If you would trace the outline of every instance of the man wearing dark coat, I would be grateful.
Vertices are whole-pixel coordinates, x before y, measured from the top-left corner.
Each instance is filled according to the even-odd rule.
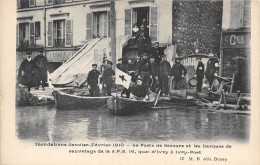
[[[100,73],[101,72],[97,71],[97,64],[92,64],[92,68],[94,68],[88,73],[87,82],[90,87],[89,92],[90,90],[90,95],[91,97],[98,96],[99,96],[98,78],[99,78]]]
[[[37,84],[36,82],[37,88],[38,89],[41,84],[42,86],[43,90],[45,86],[47,81],[47,77],[48,65],[48,61],[46,57],[41,53],[39,55],[34,58],[35,66],[36,64],[36,69],[35,73]]]
[[[115,73],[113,69],[112,71],[112,64],[114,64],[110,61],[108,61],[107,66],[108,67],[104,70],[102,78],[103,80],[103,88],[102,86],[103,93],[102,91],[103,95],[106,95],[111,96],[111,89],[114,83],[114,77]]]
[[[27,53],[27,57],[21,64],[19,68],[18,75],[18,84],[22,84],[28,87],[28,91],[29,93],[32,86],[33,88],[34,82],[33,84],[34,79],[35,65],[35,64],[31,57],[31,53]]]
[[[156,92],[156,91],[159,87],[159,82],[158,78],[159,66],[155,61],[154,57],[152,57],[150,58],[151,70],[151,74],[152,78],[151,81],[153,81],[149,84],[151,88],[151,91]]]
[[[167,60],[166,55],[163,55],[162,57],[162,61],[160,62],[159,69],[159,80],[162,92],[162,96],[166,95],[167,96],[169,92],[169,88],[168,83],[169,85],[168,81],[171,74],[171,68],[170,64]]]
[[[181,62],[181,58],[180,57],[176,57],[175,63],[172,68],[172,76],[174,77],[173,82],[174,91],[175,90],[180,90],[182,86],[182,78],[187,74],[187,70],[186,69],[180,62]]]
[[[209,83],[210,87],[212,86],[215,76],[217,76],[218,75],[219,63],[218,59],[217,59],[213,53],[210,53],[210,58],[207,63],[207,69],[206,67],[205,75]]]
[[[161,51],[159,47],[159,42],[155,42],[155,47],[152,47],[150,50],[151,57],[154,57],[155,61],[159,66],[160,64],[162,56],[161,58],[161,56],[165,53]]]
[[[146,29],[144,25],[142,25],[140,26],[141,30],[138,34],[136,38],[138,42],[138,50],[140,56],[142,54],[148,52],[149,48],[150,50],[151,43],[151,39],[149,35],[146,31]]]
[[[202,88],[202,84],[204,76],[204,65],[201,60],[201,58],[198,58],[198,63],[196,71],[196,76],[198,81],[196,89],[197,89],[197,92],[201,92]]]
[[[140,62],[139,66],[139,70],[138,72],[141,77],[143,80],[143,84],[147,86],[148,88],[150,77],[151,79],[151,67],[150,63],[148,59],[148,55],[149,54],[145,53],[143,54],[142,55],[142,60]]]
[[[142,78],[139,76],[137,79],[136,84],[133,88],[132,92],[130,93],[132,93],[131,98],[139,100],[144,100],[142,99],[148,100],[148,89],[146,85],[142,83]]]

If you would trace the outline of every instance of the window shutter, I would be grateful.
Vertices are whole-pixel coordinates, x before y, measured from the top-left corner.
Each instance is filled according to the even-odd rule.
[[[92,34],[92,29],[93,25],[92,27],[93,17],[93,13],[88,13],[86,17],[86,40],[88,40],[92,39],[93,35]]]
[[[53,23],[51,20],[49,23],[48,21],[48,25],[47,38],[47,47],[53,47]]]
[[[107,15],[108,21],[107,19],[108,24],[107,22],[108,26],[107,31],[107,36],[110,37],[111,25],[111,18],[110,11],[107,11]]]
[[[21,4],[20,0],[17,0],[17,8],[20,9],[21,8]]]
[[[35,0],[29,0],[29,5],[30,7],[34,7],[35,5]]]
[[[17,24],[16,27],[16,46],[18,49],[19,45],[19,24]]]
[[[35,45],[35,23],[30,23],[30,28],[29,26],[30,32],[30,36],[29,41],[30,39],[29,43],[29,46],[34,47]]]
[[[126,9],[125,12],[125,34],[126,36],[130,36],[131,34],[131,28],[132,30],[131,25],[132,27],[131,18],[131,9]]]
[[[108,30],[108,16],[106,12],[104,15],[104,36],[108,36],[108,32],[107,34]]]
[[[151,42],[154,42],[158,41],[158,16],[159,11],[158,7],[150,7],[150,32]]]
[[[65,23],[65,47],[71,47],[72,45],[72,36],[73,38],[72,33],[72,20],[66,20]]]
[[[47,4],[53,4],[53,0],[47,0]]]

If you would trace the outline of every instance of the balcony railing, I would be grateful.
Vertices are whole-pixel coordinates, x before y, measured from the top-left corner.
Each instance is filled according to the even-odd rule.
[[[54,39],[54,47],[65,47],[65,40],[64,39],[56,38],[58,39]]]
[[[29,40],[21,40],[20,43],[19,47],[21,48],[25,48],[29,47]]]

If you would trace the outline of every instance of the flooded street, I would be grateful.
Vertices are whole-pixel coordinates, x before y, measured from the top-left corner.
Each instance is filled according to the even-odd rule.
[[[83,110],[68,110],[64,111],[58,110],[53,106],[33,106],[17,107],[16,112],[16,134],[18,138],[23,141],[59,142],[64,141],[89,140],[107,140],[130,141],[150,141],[171,140],[175,141],[186,140],[197,140],[195,141],[206,140],[212,141],[221,140],[229,140],[242,142],[246,142],[249,140],[250,128],[250,115],[244,115],[225,113],[210,112],[204,109],[198,109],[197,107],[178,104],[172,104],[171,108],[161,109],[154,109],[147,112],[143,112],[130,116],[115,116],[110,114],[106,108],[101,109]]]

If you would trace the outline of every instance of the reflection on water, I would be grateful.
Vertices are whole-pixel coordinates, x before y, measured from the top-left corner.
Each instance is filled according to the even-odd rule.
[[[16,129],[17,137],[21,140],[53,142],[63,141],[84,140],[97,140],[101,139],[110,140],[117,140],[123,141],[125,140],[138,141],[173,140],[231,140],[247,142],[249,138],[250,116],[246,115],[231,114],[225,113],[215,113],[192,106],[182,105],[174,105],[174,107],[169,109],[151,110],[151,111],[139,113],[131,116],[118,116],[110,115],[107,109],[77,110],[68,110],[64,111],[56,110],[55,107],[38,106],[24,107],[17,107],[16,114]]]

